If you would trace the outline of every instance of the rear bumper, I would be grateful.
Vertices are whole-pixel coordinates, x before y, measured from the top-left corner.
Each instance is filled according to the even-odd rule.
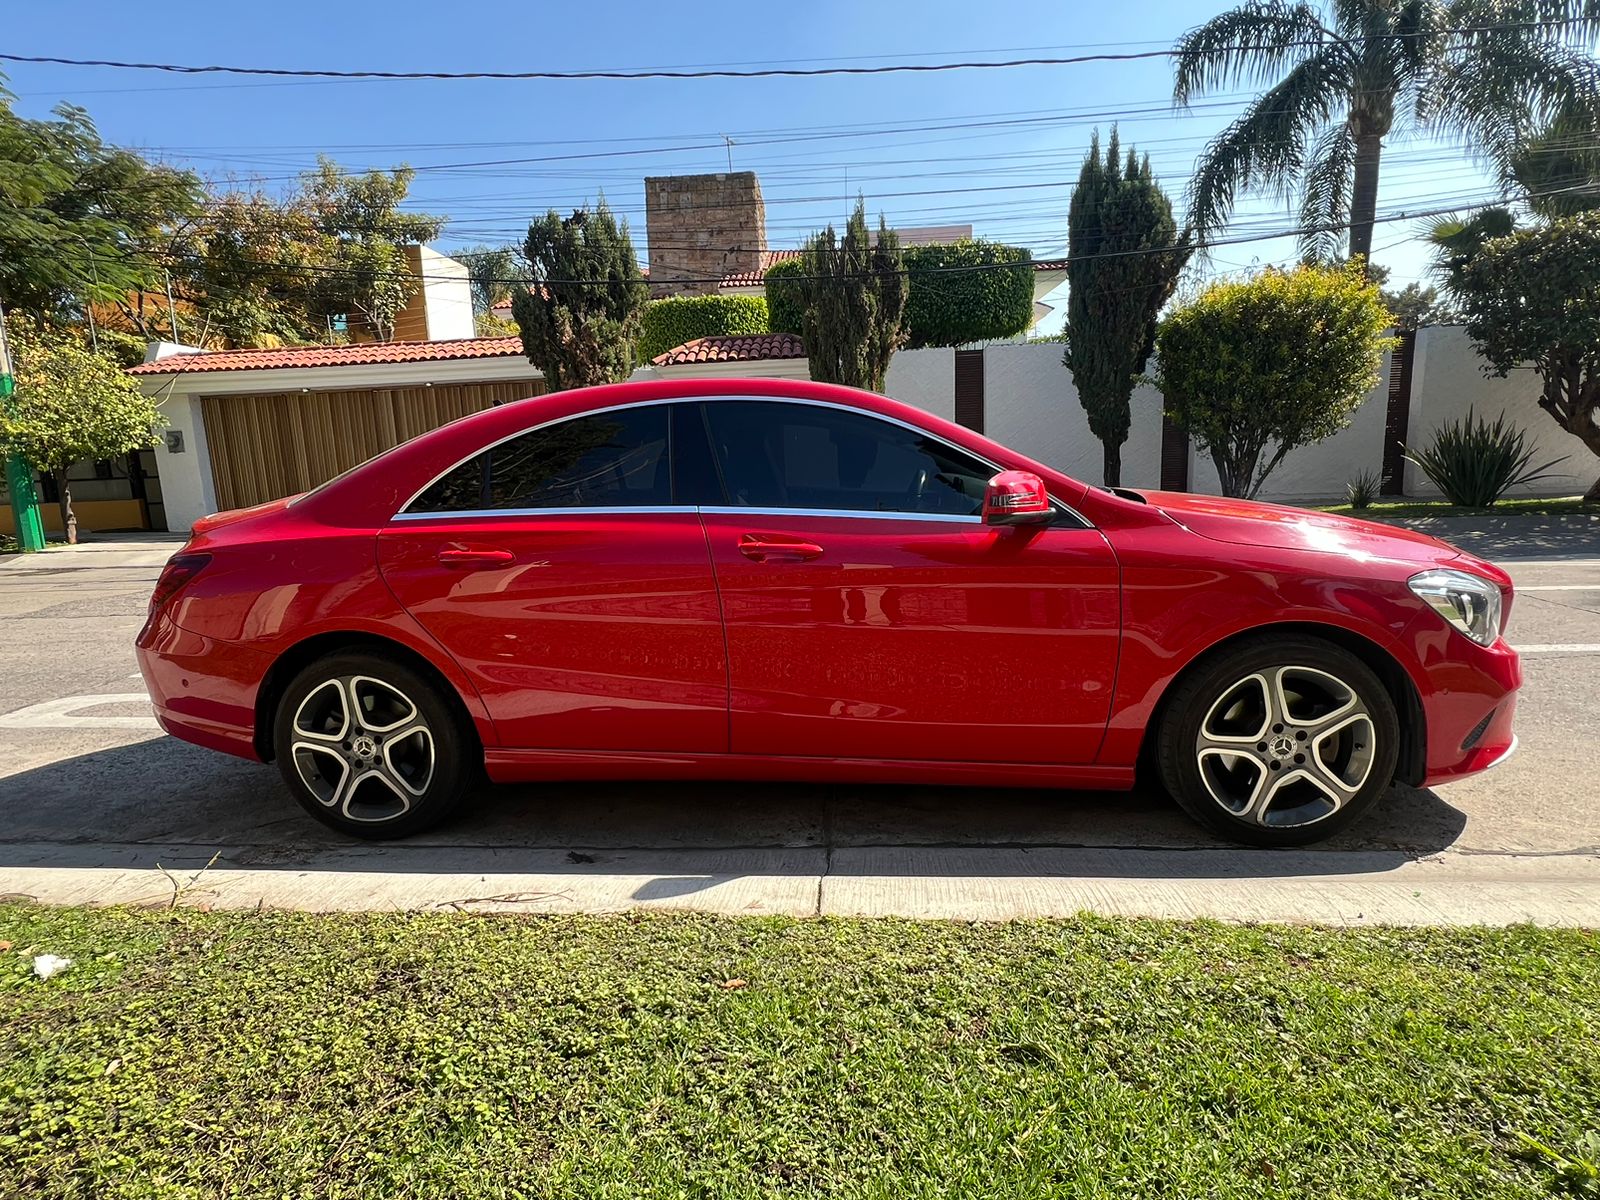
[[[136,642],[137,660],[159,724],[168,733],[183,740],[240,757],[261,761],[255,745],[255,696],[259,684],[271,662],[264,654],[181,630],[163,612],[147,623]]]

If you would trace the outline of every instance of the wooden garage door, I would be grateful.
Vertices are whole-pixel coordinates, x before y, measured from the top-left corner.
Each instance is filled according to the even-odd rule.
[[[201,406],[219,508],[241,508],[305,491],[389,448],[457,418],[492,406],[545,392],[542,380],[408,388],[202,397]]]

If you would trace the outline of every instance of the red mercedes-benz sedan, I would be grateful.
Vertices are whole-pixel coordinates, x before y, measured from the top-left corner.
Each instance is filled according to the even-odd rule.
[[[405,836],[448,816],[485,770],[492,781],[668,778],[896,781],[1130,789],[1140,777],[1160,783],[1191,816],[1234,841],[1266,845],[1304,844],[1350,825],[1395,781],[1435,785],[1490,767],[1510,754],[1519,658],[1502,637],[1513,589],[1504,571],[1430,537],[1353,520],[1245,501],[1086,486],[966,429],[880,396],[827,385],[739,379],[627,384],[559,393],[479,412],[402,445],[303,496],[205,519],[162,574],[136,645],[159,722],[176,737],[278,766],[300,804],[328,825],[362,837]]]

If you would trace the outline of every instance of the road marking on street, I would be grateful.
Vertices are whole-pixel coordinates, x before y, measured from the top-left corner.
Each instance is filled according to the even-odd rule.
[[[1600,653],[1600,643],[1583,644],[1578,642],[1568,644],[1542,644],[1520,645],[1514,647],[1519,654],[1544,653],[1573,653],[1577,654]]]
[[[1515,589],[1517,593],[1536,592],[1569,591],[1600,591],[1600,581],[1584,584],[1536,585],[1526,585],[1520,586]]]
[[[17,729],[117,729],[150,730],[160,728],[153,714],[121,715],[84,715],[82,710],[114,704],[149,704],[149,698],[144,692],[72,696],[44,702],[0,715],[0,728]]]

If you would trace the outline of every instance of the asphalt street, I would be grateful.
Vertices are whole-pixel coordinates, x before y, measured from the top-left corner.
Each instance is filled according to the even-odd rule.
[[[1600,521],[1570,519],[1430,527],[1507,565],[1520,587],[1509,636],[1525,653],[1519,754],[1496,771],[1434,791],[1395,787],[1377,813],[1342,837],[1303,852],[1245,851],[1219,845],[1157,795],[958,788],[636,783],[485,788],[462,820],[406,843],[357,844],[314,823],[290,799],[273,768],[224,757],[161,735],[143,701],[132,646],[155,575],[179,541],[104,541],[0,561],[0,891],[46,900],[270,904],[313,909],[415,907],[613,910],[637,905],[756,911],[994,917],[1097,911],[1151,915],[1285,920],[1600,924]]]

